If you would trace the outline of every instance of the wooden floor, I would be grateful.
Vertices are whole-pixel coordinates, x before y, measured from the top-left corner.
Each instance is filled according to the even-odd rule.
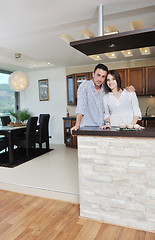
[[[84,219],[79,217],[79,205],[66,202],[37,197],[26,195],[0,190],[0,240],[42,240],[155,240],[155,234],[143,231],[136,230],[103,223],[94,220]]]

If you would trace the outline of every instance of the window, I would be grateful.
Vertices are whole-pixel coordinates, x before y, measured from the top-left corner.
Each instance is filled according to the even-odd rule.
[[[14,111],[18,110],[19,100],[19,93],[13,91],[10,87],[8,82],[11,72],[2,70],[0,70],[0,115],[9,115],[10,110],[11,111],[15,112]]]

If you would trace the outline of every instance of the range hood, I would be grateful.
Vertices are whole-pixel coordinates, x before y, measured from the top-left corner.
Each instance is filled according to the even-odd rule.
[[[138,48],[148,47],[155,46],[155,27],[151,27],[153,28],[147,28],[130,31],[114,34],[106,36],[94,37],[95,38],[81,40],[70,42],[70,46],[78,50],[86,55],[92,55],[105,53],[119,51]]]

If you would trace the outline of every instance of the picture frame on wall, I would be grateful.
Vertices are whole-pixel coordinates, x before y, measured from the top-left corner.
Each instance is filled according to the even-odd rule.
[[[49,99],[49,90],[48,79],[41,79],[43,80],[38,80],[39,94],[39,100],[42,101],[48,101]]]

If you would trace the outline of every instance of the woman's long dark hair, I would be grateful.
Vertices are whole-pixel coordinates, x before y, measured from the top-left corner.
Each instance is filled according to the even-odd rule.
[[[107,75],[107,77],[109,73],[110,74],[113,76],[117,83],[118,90],[122,89],[121,84],[121,78],[119,74],[116,70],[109,70]],[[106,76],[105,83],[105,91],[107,92],[111,92],[111,89],[108,87],[107,82],[107,78]]]

